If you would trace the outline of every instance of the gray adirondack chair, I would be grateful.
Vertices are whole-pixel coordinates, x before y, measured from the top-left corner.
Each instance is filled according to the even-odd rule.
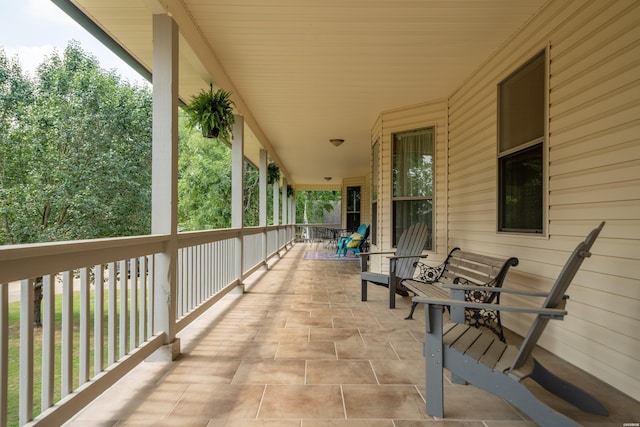
[[[454,375],[473,385],[497,395],[525,413],[541,426],[564,426],[579,427],[578,423],[543,403],[526,387],[522,380],[530,378],[552,393],[560,397],[586,412],[606,416],[609,412],[600,402],[583,390],[548,371],[532,356],[532,351],[549,320],[562,320],[567,313],[565,309],[566,291],[585,258],[591,255],[589,251],[604,225],[604,221],[594,230],[575,249],[563,268],[549,293],[522,292],[503,288],[493,290],[499,292],[546,298],[540,309],[534,309],[521,307],[464,302],[440,296],[414,297],[414,301],[425,304],[426,333],[424,351],[426,363],[426,412],[431,416],[444,417],[443,398],[443,368],[447,369]],[[462,310],[466,307],[537,314],[519,349],[503,343],[494,335],[460,323],[450,323],[443,326],[443,309],[448,305],[452,310]],[[452,289],[467,289],[462,286],[453,285]]]
[[[360,253],[361,260],[361,301],[367,301],[367,282],[371,282],[375,284],[385,286],[389,288],[389,308],[395,308],[395,295],[399,288],[399,282],[404,279],[413,277],[416,268],[416,264],[419,259],[427,257],[422,252],[429,235],[429,229],[424,223],[415,223],[405,230],[399,238],[395,251],[383,252],[368,252]],[[368,263],[370,255],[386,255],[389,260],[389,273],[385,274],[377,273],[368,271]]]

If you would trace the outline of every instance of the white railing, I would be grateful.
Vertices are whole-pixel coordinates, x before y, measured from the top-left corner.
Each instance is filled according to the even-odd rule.
[[[162,346],[166,337],[153,326],[156,300],[154,265],[157,255],[163,253],[172,238],[166,235],[149,236],[0,247],[0,427],[11,425],[60,425]],[[177,331],[181,330],[244,279],[293,241],[294,226],[281,226],[182,233],[177,236],[176,272],[177,276],[175,298],[177,311],[175,322]],[[36,297],[36,278],[42,277],[42,328],[34,328],[34,301]],[[20,383],[18,395],[13,395],[16,381]]]

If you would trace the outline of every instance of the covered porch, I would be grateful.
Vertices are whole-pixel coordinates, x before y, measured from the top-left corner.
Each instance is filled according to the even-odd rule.
[[[419,309],[413,321],[404,320],[410,305],[410,298],[398,298],[398,309],[388,310],[386,288],[370,286],[369,301],[360,302],[359,266],[357,261],[305,260],[306,251],[326,251],[322,243],[298,243],[266,269],[257,272],[245,282],[245,294],[229,294],[179,334],[182,345],[181,356],[174,362],[147,362],[139,366],[69,421],[67,426],[288,426],[305,427],[334,426],[405,427],[421,425],[442,425],[443,421],[426,415],[422,345],[424,334],[424,313]],[[537,390],[545,402],[586,426],[619,426],[640,417],[640,404],[572,365],[538,347],[536,355],[547,367],[593,393],[611,410],[608,418],[586,414],[541,389]],[[471,386],[454,385],[447,381],[445,385],[446,426],[531,426],[536,425],[501,399]],[[510,332],[507,342],[516,343],[521,338]]]
[[[551,404],[584,425],[618,425],[640,421],[638,398],[638,300],[639,184],[638,117],[640,93],[638,49],[640,8],[634,0],[586,1],[541,0],[472,2],[346,2],[274,2],[130,1],[53,0],[152,79],[154,94],[152,232],[146,236],[6,247],[0,250],[0,326],[3,336],[0,369],[0,426],[7,425],[9,355],[7,282],[21,280],[20,425],[276,425],[409,425],[437,422],[424,413],[423,321],[404,322],[410,299],[399,297],[396,310],[387,310],[385,289],[373,288],[368,303],[360,302],[356,261],[305,261],[303,252],[320,248],[295,242],[295,205],[287,190],[341,190],[344,197],[349,188],[359,188],[359,222],[372,224],[372,249],[390,251],[403,224],[395,209],[406,202],[429,207],[423,217],[433,233],[428,259],[436,265],[456,245],[490,255],[517,256],[522,263],[506,280],[513,289],[547,290],[578,237],[604,219],[608,223],[589,267],[582,270],[571,290],[568,320],[553,326],[538,351],[547,366],[596,394],[611,409],[609,419],[594,418],[557,401]],[[232,142],[233,214],[231,229],[179,232],[177,217],[178,104],[211,84],[233,92],[238,114]],[[540,72],[541,134],[529,141],[539,154],[539,225],[524,233],[498,227],[499,214],[508,198],[499,191],[500,164],[511,152],[498,153],[499,86],[533,58]],[[446,425],[533,425],[503,401],[472,388],[447,385]],[[394,161],[398,136],[427,128],[430,134],[431,192],[417,200],[396,194],[393,176],[402,175]],[[51,295],[55,280],[63,280],[61,355],[53,356],[57,338],[51,328],[42,330],[42,361],[35,354],[31,312],[34,278],[44,276],[43,316],[49,326],[56,313]],[[260,169],[260,223],[255,227],[242,226],[242,161],[247,158]],[[267,163],[278,163],[284,176],[274,187],[274,224],[266,224]],[[513,315],[504,323],[513,330],[526,331],[529,318]],[[80,316],[73,318],[74,298],[80,300]],[[387,265],[377,259],[372,267],[383,272]],[[33,385],[35,375],[42,375],[42,390]],[[341,227],[353,212],[343,209]],[[105,300],[92,301],[91,291]],[[328,141],[345,139],[339,147]],[[61,378],[53,375],[61,364]]]

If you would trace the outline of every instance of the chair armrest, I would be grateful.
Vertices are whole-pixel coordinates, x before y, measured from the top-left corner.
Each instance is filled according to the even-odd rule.
[[[567,311],[563,309],[545,308],[536,308],[498,304],[500,305],[493,304],[477,303],[457,300],[425,296],[416,296],[412,298],[413,302],[430,305],[456,307],[492,310],[543,315],[552,319],[562,320],[567,313]]]
[[[442,287],[453,290],[474,291],[486,291],[503,293],[536,297],[547,297],[549,293],[539,292],[524,291],[511,289],[502,288],[498,288],[483,286],[470,285],[458,284],[442,284]]]

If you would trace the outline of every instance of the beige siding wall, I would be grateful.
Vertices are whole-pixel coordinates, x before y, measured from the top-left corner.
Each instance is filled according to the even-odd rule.
[[[448,208],[448,243],[438,240],[438,248],[457,246],[490,254],[517,256],[521,262],[509,275],[505,287],[548,290],[573,247],[602,220],[608,221],[593,249],[593,257],[585,262],[569,290],[568,317],[563,321],[551,321],[539,343],[544,347],[640,401],[640,189],[640,2],[635,0],[617,1],[575,1],[557,0],[550,3],[461,86],[449,99]],[[496,170],[497,116],[497,84],[542,49],[548,49],[549,71],[548,89],[547,190],[546,235],[537,237],[500,234],[496,232],[497,180]],[[384,141],[388,148],[389,133],[416,118],[408,112],[389,115],[390,127],[384,119]],[[505,325],[523,335],[528,328],[530,317],[518,315],[504,316]],[[438,233],[443,233],[446,224],[438,222]],[[438,200],[438,213],[447,213]],[[438,186],[442,186],[445,177],[438,175]]]

